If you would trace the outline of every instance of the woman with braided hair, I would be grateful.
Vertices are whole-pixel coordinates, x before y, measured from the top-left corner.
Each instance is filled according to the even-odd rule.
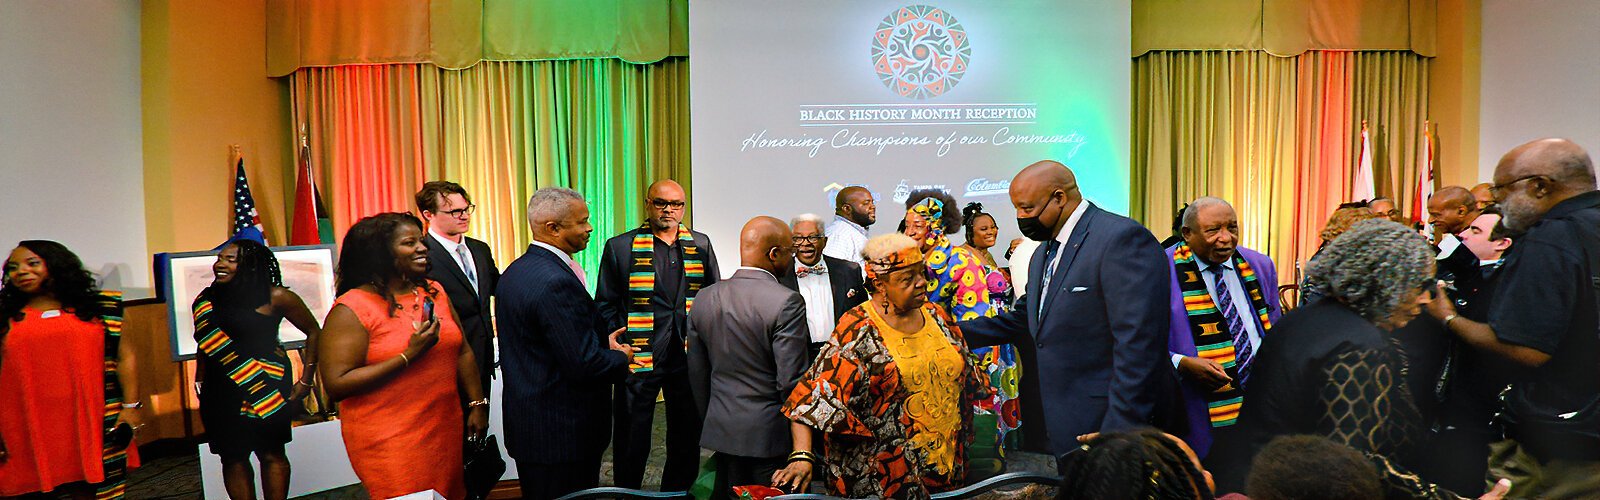
[[[1142,500],[1212,500],[1214,496],[1211,474],[1203,469],[1196,454],[1180,438],[1152,429],[1089,435],[1080,438],[1082,445],[1061,457],[1060,466],[1063,478],[1057,500],[1137,499]]]
[[[317,356],[316,345],[322,329],[300,296],[283,286],[279,263],[267,246],[252,240],[236,240],[222,247],[213,266],[214,282],[194,300],[195,338],[199,346],[197,372],[201,418],[211,449],[223,461],[224,483],[232,499],[254,499],[256,490],[250,457],[253,453],[261,463],[262,492],[268,500],[282,499],[287,497],[290,469],[283,445],[291,440],[292,406],[311,390]],[[298,381],[291,384],[291,365],[278,337],[280,323],[285,319],[307,335],[303,359],[306,367]]]
[[[121,342],[122,304],[119,292],[100,290],[78,257],[58,242],[34,240],[22,242],[8,255],[0,288],[0,497],[29,496],[39,493],[64,493],[75,499],[120,499],[124,494],[126,469],[138,466],[137,451],[131,440],[141,421],[141,404],[133,373],[133,356],[128,344]]]

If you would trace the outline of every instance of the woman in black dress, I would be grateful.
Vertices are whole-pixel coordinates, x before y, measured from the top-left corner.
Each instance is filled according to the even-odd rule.
[[[199,345],[200,412],[212,451],[222,458],[226,490],[232,499],[255,499],[255,485],[250,456],[253,452],[262,465],[262,490],[268,500],[284,499],[287,495],[290,469],[284,446],[291,438],[291,401],[297,401],[311,389],[316,359],[316,339],[321,329],[301,298],[283,286],[277,261],[268,248],[257,241],[241,240],[225,245],[213,267],[215,282],[198,296],[194,304],[195,338]],[[278,339],[279,324],[286,319],[308,336],[303,356],[306,367],[300,380],[290,385],[292,367]]]
[[[1390,332],[1408,323],[1422,311],[1434,282],[1434,251],[1417,232],[1385,219],[1360,221],[1333,241],[1310,267],[1307,279],[1325,294],[1320,299],[1285,315],[1273,328],[1260,349],[1245,397],[1239,426],[1251,439],[1225,451],[1227,467],[1217,469],[1219,491],[1240,491],[1252,457],[1272,438],[1283,435],[1306,434],[1321,436],[1363,452],[1379,466],[1391,498],[1454,498],[1395,465],[1410,463],[1425,428],[1406,380],[1406,358]]]

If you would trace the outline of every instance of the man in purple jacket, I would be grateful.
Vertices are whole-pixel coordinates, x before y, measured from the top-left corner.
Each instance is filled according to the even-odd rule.
[[[1274,264],[1269,257],[1238,245],[1239,233],[1236,211],[1221,198],[1205,197],[1193,201],[1183,213],[1180,231],[1183,241],[1167,249],[1172,271],[1170,332],[1168,343],[1171,362],[1177,374],[1187,416],[1188,430],[1182,438],[1202,457],[1206,457],[1214,443],[1226,441],[1241,433],[1235,427],[1243,403],[1243,389],[1249,382],[1250,367],[1266,333],[1281,314],[1277,293],[1277,276]]]

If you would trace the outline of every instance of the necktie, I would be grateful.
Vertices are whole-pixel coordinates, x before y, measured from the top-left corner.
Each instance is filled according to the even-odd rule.
[[[814,267],[807,267],[799,264],[796,268],[796,272],[797,278],[803,278],[811,274],[820,275],[827,275],[827,268],[820,263]]]
[[[585,273],[582,267],[575,261],[569,261],[569,267],[574,273],[585,287],[587,286],[587,282]]]
[[[1253,354],[1245,324],[1235,307],[1228,282],[1222,273],[1222,265],[1214,265],[1208,269],[1213,276],[1217,295],[1217,305],[1228,325],[1235,349],[1235,364],[1239,378],[1235,385],[1242,388],[1248,378],[1249,366]]]
[[[1046,265],[1040,281],[1039,295],[1040,297],[1037,317],[1042,318],[1044,311],[1044,300],[1047,295],[1050,288],[1050,282],[1057,264],[1057,251],[1060,246],[1060,242],[1056,240],[1050,240],[1046,245],[1045,259]]]
[[[456,252],[460,266],[473,288],[474,293],[478,293],[478,282],[475,270],[469,259],[467,246],[464,241],[463,243],[455,247]]]

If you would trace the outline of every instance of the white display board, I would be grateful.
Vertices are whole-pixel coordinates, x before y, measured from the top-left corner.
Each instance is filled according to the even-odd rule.
[[[167,254],[169,264],[160,280],[165,288],[163,295],[168,299],[169,324],[171,335],[172,357],[174,361],[194,359],[198,348],[194,335],[194,320],[192,310],[194,299],[215,280],[212,267],[216,260],[217,251],[204,251]],[[284,285],[302,299],[319,324],[323,324],[336,299],[333,245],[275,247],[271,250],[278,261]],[[307,336],[287,320],[279,324],[279,341],[287,347],[296,348],[302,347]]]
[[[843,186],[862,185],[875,192],[878,208],[874,235],[893,231],[903,216],[907,193],[920,188],[941,188],[962,203],[980,201],[1000,225],[1001,245],[1019,235],[1008,195],[1009,181],[1023,166],[1050,158],[1072,166],[1085,196],[1110,212],[1127,213],[1129,194],[1131,0],[1016,0],[1004,2],[969,0],[752,2],[743,0],[697,0],[689,5],[694,225],[721,247],[722,269],[730,273],[737,267],[737,232],[750,217],[769,214],[786,220],[799,213],[831,214],[834,194]]]

